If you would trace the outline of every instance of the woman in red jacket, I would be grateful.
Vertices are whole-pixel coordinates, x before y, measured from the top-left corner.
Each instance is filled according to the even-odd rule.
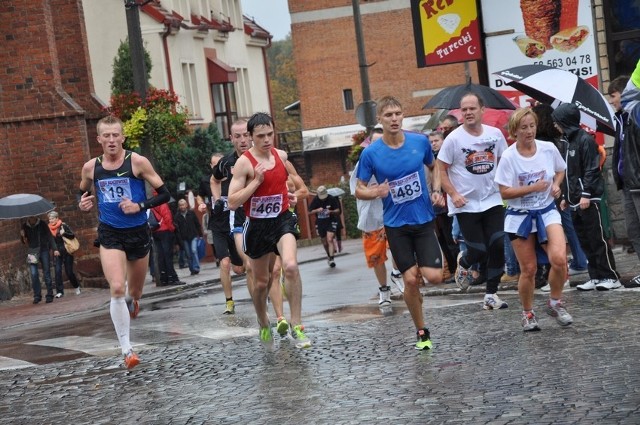
[[[185,282],[180,281],[175,270],[173,263],[173,255],[175,242],[174,238],[175,228],[172,214],[167,204],[162,204],[151,209],[150,214],[154,214],[160,226],[153,231],[152,235],[154,242],[154,247],[157,253],[157,264],[160,271],[160,282],[155,283],[157,286],[178,285],[183,285]]]

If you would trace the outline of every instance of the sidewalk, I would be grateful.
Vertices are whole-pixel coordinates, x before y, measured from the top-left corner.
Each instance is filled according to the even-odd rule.
[[[65,288],[65,296],[47,304],[43,301],[36,305],[32,304],[33,297],[31,293],[16,296],[12,300],[0,302],[0,329],[4,329],[27,323],[35,323],[54,320],[57,318],[106,308],[110,301],[109,290],[102,288],[83,288],[80,296],[75,295],[73,288]],[[201,272],[197,275],[191,276],[188,269],[176,269],[179,277],[187,285],[158,287],[151,281],[151,275],[146,278],[142,300],[154,297],[165,296],[204,286],[220,286],[219,269],[214,262],[201,263]],[[322,261],[326,260],[326,254],[321,244],[317,244],[298,248],[298,260],[300,264],[316,261]],[[362,252],[362,244],[360,239],[343,240],[343,250],[338,256]],[[243,280],[245,276],[234,276],[232,271],[232,280]]]

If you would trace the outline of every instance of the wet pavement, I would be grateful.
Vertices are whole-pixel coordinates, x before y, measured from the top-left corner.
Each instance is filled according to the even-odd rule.
[[[563,328],[543,312],[547,295],[536,293],[535,304],[542,332],[523,334],[520,325],[520,309],[515,290],[502,291],[511,308],[497,311],[481,310],[479,288],[473,288],[471,295],[459,295],[452,285],[424,288],[426,295],[441,295],[425,298],[426,314],[434,345],[431,352],[417,352],[413,347],[415,337],[408,314],[401,309],[393,316],[373,315],[371,303],[349,307],[359,319],[350,321],[348,314],[326,313],[339,315],[340,320],[305,320],[314,347],[307,350],[296,349],[288,338],[277,338],[273,348],[261,345],[254,334],[222,339],[191,338],[141,349],[142,363],[132,371],[123,370],[119,356],[88,356],[61,359],[56,363],[0,371],[0,423],[94,424],[131,423],[151,424],[312,423],[326,424],[389,423],[466,423],[519,424],[523,423],[640,424],[640,345],[638,341],[640,289],[601,292],[567,291],[565,298],[575,324]],[[105,310],[109,299],[107,290],[88,288],[77,298],[71,289],[64,298],[51,304],[34,306],[18,300],[0,304],[0,336],[19,331],[25,324],[54,323],[94,310]],[[640,272],[636,255],[616,252],[617,267],[626,279]],[[143,301],[146,305],[190,288],[157,288],[147,284]],[[204,276],[217,276],[217,272],[202,272],[199,276],[184,278],[192,288],[220,285]],[[321,246],[300,249],[300,262],[324,259]],[[345,255],[362,255],[359,241],[345,241]],[[585,274],[572,277],[574,285],[587,279]],[[0,346],[12,343],[0,337]],[[47,356],[46,347],[34,347]]]

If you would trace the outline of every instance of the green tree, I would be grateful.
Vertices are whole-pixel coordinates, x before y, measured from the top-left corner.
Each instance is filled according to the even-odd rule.
[[[285,40],[275,41],[267,51],[267,60],[270,83],[274,106],[274,120],[276,124],[278,132],[291,131],[295,131],[301,129],[300,117],[287,114],[283,109],[287,106],[299,99],[297,85],[295,64],[292,53],[292,42],[290,33]]]
[[[113,61],[113,77],[111,81],[111,91],[112,95],[117,95],[130,93],[134,93],[133,80],[133,69],[129,43],[128,38],[126,40],[121,42],[116,55]],[[152,65],[151,58],[147,50],[143,46],[147,82],[149,82],[151,73]]]
[[[211,172],[209,167],[211,155],[216,152],[229,153],[233,147],[230,142],[223,140],[216,126],[212,124],[205,128],[197,128],[192,134],[184,136],[176,143],[171,143],[164,145],[154,145],[154,154],[157,171],[174,197],[177,197],[177,190],[179,182],[185,182],[187,190],[191,189],[197,194],[200,181]]]

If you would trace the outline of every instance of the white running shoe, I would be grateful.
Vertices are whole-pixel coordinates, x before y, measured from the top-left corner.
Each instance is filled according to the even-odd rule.
[[[550,292],[551,288],[549,283],[546,284],[546,285],[539,289],[543,292]],[[564,284],[563,289],[567,289],[570,288],[570,280],[567,279]]]
[[[508,304],[500,299],[497,294],[486,294],[484,297],[484,302],[483,309],[487,310],[491,310],[508,308]]]
[[[596,289],[600,291],[606,291],[620,288],[622,285],[620,281],[616,279],[604,279],[599,281],[596,285]]]
[[[75,289],[75,294],[77,295],[81,295],[81,289],[82,288],[78,287],[76,288]]]
[[[596,285],[599,283],[599,279],[590,279],[590,280],[582,284],[576,286],[577,289],[583,291],[591,291],[595,289],[596,289]]]
[[[390,288],[389,286],[379,287],[379,306],[382,307],[386,307],[391,305],[391,301],[390,297],[391,293]]]
[[[397,288],[401,293],[404,293],[404,283],[402,279],[402,274],[399,272],[396,274],[393,270],[390,275],[390,279],[392,282]]]

